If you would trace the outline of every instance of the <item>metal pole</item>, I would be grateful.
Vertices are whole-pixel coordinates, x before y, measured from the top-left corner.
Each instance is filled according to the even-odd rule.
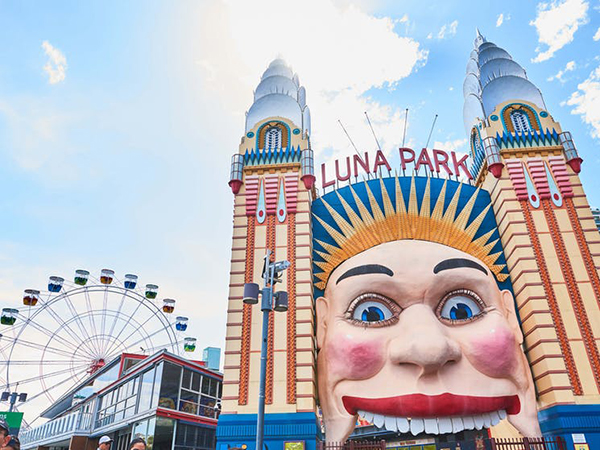
[[[269,258],[271,252],[267,252],[265,272],[264,288],[262,291],[262,296],[261,309],[263,313],[262,341],[261,350],[261,362],[259,388],[259,400],[257,420],[256,450],[262,450],[263,446],[264,432],[265,396],[267,356],[268,342],[269,314],[272,309],[272,296],[273,266]]]
[[[9,412],[12,412],[14,408],[14,406],[16,402],[17,396],[18,395],[16,392],[12,392],[10,396],[10,403]]]

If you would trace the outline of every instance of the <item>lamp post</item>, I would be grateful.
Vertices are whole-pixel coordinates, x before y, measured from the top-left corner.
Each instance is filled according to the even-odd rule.
[[[262,450],[264,437],[265,386],[266,382],[266,372],[269,320],[269,313],[274,310],[280,312],[287,311],[288,303],[288,294],[284,291],[273,293],[274,286],[277,282],[281,282],[281,273],[290,267],[290,263],[287,261],[270,262],[272,251],[267,249],[264,259],[263,273],[264,285],[262,290],[259,289],[259,285],[255,283],[246,283],[244,286],[243,302],[247,304],[257,304],[259,293],[262,298],[261,305],[261,309],[263,316],[260,377],[259,388],[259,401],[257,419],[256,450]]]
[[[18,398],[19,402],[25,402],[27,399],[28,394],[26,393],[21,393],[5,391],[1,393],[0,401],[4,402],[9,401],[10,403],[9,412],[12,412],[16,403]]]

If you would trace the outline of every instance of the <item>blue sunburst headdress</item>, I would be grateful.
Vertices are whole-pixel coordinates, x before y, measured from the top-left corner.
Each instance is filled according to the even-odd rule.
[[[500,287],[509,287],[508,275],[488,192],[470,185],[450,180],[420,177],[393,177],[372,180],[342,188],[324,195],[312,203],[313,224],[315,279],[314,286],[319,291],[323,291],[331,272],[344,261],[376,245],[397,240],[411,239],[435,242],[461,250],[481,260],[492,271]]]

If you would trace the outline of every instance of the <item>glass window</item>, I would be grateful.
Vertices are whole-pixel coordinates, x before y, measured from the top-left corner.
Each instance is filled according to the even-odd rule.
[[[159,406],[161,407],[175,410],[177,403],[179,394],[182,368],[173,364],[165,362],[163,367],[162,380],[160,390]]]
[[[192,372],[190,370],[184,369],[183,373],[182,384],[182,388],[184,388],[189,389],[191,386]]]
[[[156,417],[156,423],[154,433],[153,450],[171,450],[172,446],[173,438],[174,424],[174,420],[162,417]]]
[[[140,396],[138,412],[142,412],[150,409],[153,390],[153,385],[155,372],[155,368],[143,373],[141,376],[141,381]]]
[[[530,131],[531,129],[527,115],[522,111],[517,111],[512,112],[510,116],[515,131],[521,133],[526,131]]]
[[[193,390],[197,392],[200,392],[201,381],[202,377],[200,373],[196,372],[193,373],[193,377],[192,390]]]

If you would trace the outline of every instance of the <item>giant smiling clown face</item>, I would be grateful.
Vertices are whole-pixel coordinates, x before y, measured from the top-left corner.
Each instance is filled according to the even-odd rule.
[[[323,297],[317,299],[318,380],[319,394],[328,442],[345,441],[353,430],[358,415],[381,427],[400,432],[438,434],[490,427],[506,417],[526,437],[540,436],[533,383],[527,361],[521,348],[522,336],[514,309],[514,301],[510,290],[500,291],[493,275],[483,262],[468,254],[445,245],[419,240],[400,240],[380,244],[351,257],[335,268],[328,279]]]

